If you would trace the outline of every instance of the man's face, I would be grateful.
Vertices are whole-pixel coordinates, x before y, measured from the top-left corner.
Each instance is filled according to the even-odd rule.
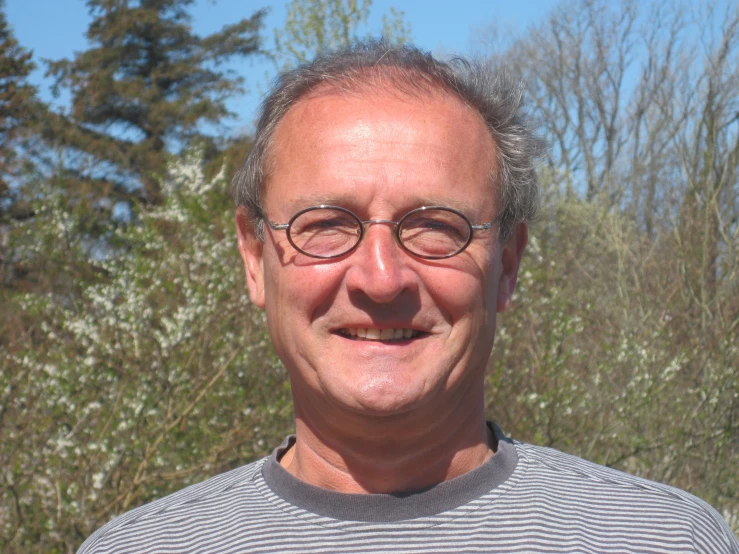
[[[416,258],[401,249],[394,239],[392,224],[366,225],[363,241],[354,252],[338,259],[318,260],[299,253],[288,243],[285,231],[275,231],[266,226],[263,245],[252,236],[241,210],[238,216],[240,245],[252,301],[266,310],[269,329],[275,348],[290,374],[297,411],[379,417],[416,413],[436,414],[454,404],[481,398],[484,370],[492,347],[497,313],[508,305],[515,285],[518,263],[526,241],[526,225],[519,227],[510,242],[499,244],[497,225],[486,231],[476,231],[468,249],[449,259],[432,261]],[[480,116],[454,98],[442,94],[416,99],[399,94],[321,95],[300,100],[279,123],[274,136],[263,208],[271,221],[285,224],[300,209],[323,203],[347,208],[363,219],[398,219],[419,206],[439,205],[457,208],[475,224],[490,222],[500,209],[489,179],[495,163],[495,145]],[[413,329],[414,339],[373,340],[347,336],[357,330]]]

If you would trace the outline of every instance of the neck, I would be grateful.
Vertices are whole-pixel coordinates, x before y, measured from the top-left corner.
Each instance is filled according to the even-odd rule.
[[[447,414],[442,419],[414,421],[412,417],[402,421],[388,422],[385,417],[366,422],[360,429],[345,430],[335,426],[316,425],[296,405],[296,444],[283,457],[280,463],[294,476],[312,485],[344,493],[393,493],[420,490],[466,473],[478,467],[493,455],[491,447],[493,440],[486,425],[482,398],[477,406],[463,406],[467,412]]]

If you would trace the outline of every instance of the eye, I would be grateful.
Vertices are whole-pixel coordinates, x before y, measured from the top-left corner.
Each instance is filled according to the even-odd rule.
[[[337,228],[356,227],[356,222],[350,218],[346,217],[333,217],[331,218],[315,220],[310,223],[310,226],[315,229],[328,229]]]
[[[289,229],[289,237],[294,246],[299,250],[311,256],[322,258],[329,258],[341,255],[355,247],[361,237],[361,224],[358,219],[343,210],[334,208],[314,208],[299,214],[293,219]]]
[[[402,220],[399,231],[399,237],[405,248],[418,255],[430,258],[442,258],[456,253],[465,247],[471,235],[471,228],[465,217],[459,213],[448,209],[436,208],[430,208],[411,213]]]
[[[359,232],[360,224],[352,215],[341,210],[330,208],[316,208],[304,212],[295,217],[291,225],[291,233],[295,236],[306,234],[312,235],[333,233],[356,234]]]
[[[427,234],[436,235],[446,235],[450,237],[459,238],[464,237],[465,241],[468,233],[466,222],[460,217],[453,213],[439,212],[409,217],[403,221],[402,228],[402,233],[409,238]]]
[[[447,222],[428,218],[426,218],[421,220],[414,224],[414,226],[429,230],[435,230],[444,232],[455,231],[457,230]]]

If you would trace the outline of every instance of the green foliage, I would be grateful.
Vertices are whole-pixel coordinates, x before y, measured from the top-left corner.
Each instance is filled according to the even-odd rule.
[[[502,317],[488,379],[489,414],[518,439],[551,446],[610,466],[689,490],[716,506],[739,531],[739,504],[736,443],[739,438],[739,347],[736,340],[739,317],[734,280],[721,283],[715,309],[706,314],[704,328],[693,296],[685,289],[682,277],[683,267],[701,262],[678,257],[674,234],[649,241],[628,216],[612,212],[596,203],[556,196],[546,203],[540,222],[533,227],[532,238],[519,280],[516,304]]]
[[[366,22],[371,4],[371,0],[334,0],[306,1],[293,0],[288,7],[287,18],[284,29],[275,31],[276,51],[291,58],[290,63],[297,64],[306,62],[316,54],[349,44],[356,35],[358,26]]]
[[[201,129],[202,123],[217,123],[230,116],[224,100],[242,90],[243,78],[218,67],[230,58],[247,56],[258,52],[260,30],[264,13],[260,11],[209,36],[201,37],[192,32],[187,9],[194,0],[87,0],[92,19],[87,35],[92,47],[72,59],[49,63],[49,74],[57,78],[56,88],[68,88],[72,96],[72,106],[69,118],[58,117],[46,125],[45,134],[63,145],[92,155],[98,162],[94,170],[83,172],[86,177],[102,179],[123,192],[130,191],[132,177],[143,186],[142,198],[155,203],[160,200],[159,182],[166,168],[166,152],[197,141],[207,140]]]
[[[739,324],[739,118],[739,7],[701,1],[695,7],[583,0],[560,6],[513,41],[502,56],[527,83],[528,96],[551,148],[547,153],[548,183],[544,213],[534,231],[533,256],[522,276],[521,309],[507,315],[498,346],[490,398],[515,398],[515,402],[492,402],[491,409],[514,435],[567,450],[594,460],[688,489],[716,505],[739,533],[739,498],[736,468],[739,464],[739,407],[737,335]]]
[[[412,27],[410,23],[405,18],[404,12],[391,6],[388,13],[382,15],[382,36],[391,43],[402,45],[410,40]]]
[[[72,60],[51,64],[52,73],[73,92],[70,119],[42,111],[34,123],[65,147],[86,153],[82,163],[63,149],[60,162],[46,177],[24,180],[25,216],[0,220],[0,305],[0,552],[72,552],[88,534],[114,515],[269,452],[293,427],[288,380],[272,349],[262,314],[247,303],[225,175],[250,144],[232,144],[225,166],[215,160],[219,145],[210,139],[167,164],[167,145],[174,150],[203,138],[199,124],[227,116],[224,100],[239,90],[241,78],[217,70],[218,61],[256,52],[261,13],[206,38],[192,35],[186,10],[193,0],[91,0],[90,49]],[[686,488],[713,503],[739,532],[739,382],[738,378],[739,272],[737,82],[738,12],[727,12],[724,25],[702,25],[702,49],[682,42],[680,13],[656,10],[641,32],[633,2],[611,13],[604,2],[581,2],[553,13],[546,24],[532,29],[505,54],[529,80],[536,110],[552,142],[541,221],[534,225],[513,308],[501,317],[487,381],[488,413],[516,438],[553,446],[617,468]],[[278,65],[285,67],[362,35],[371,0],[292,1],[285,28],[278,32]],[[32,63],[0,17],[0,126],[1,180],[27,162],[29,151],[15,147],[29,123],[34,91],[24,82]],[[129,225],[113,225],[109,214],[116,199],[130,198],[133,180],[140,180],[153,203],[136,206]],[[401,12],[391,11],[383,19],[388,38],[399,43],[410,34]],[[629,71],[639,80],[628,102],[622,78]]]
[[[344,47],[359,37],[360,28],[366,25],[373,0],[292,0],[287,9],[287,19],[283,29],[275,30],[275,54],[279,68],[285,70],[310,60],[320,53]],[[404,20],[404,13],[391,7],[388,14],[383,15],[383,36],[390,42],[401,44],[410,38],[410,24]]]
[[[79,295],[19,295],[14,300],[29,325],[0,356],[0,404],[4,422],[0,429],[2,484],[0,488],[0,549],[4,552],[68,552],[113,515],[265,454],[292,428],[289,385],[267,337],[262,315],[248,304],[233,230],[232,209],[223,174],[206,181],[202,169],[202,152],[192,152],[170,166],[162,206],[138,214],[139,224],[111,231],[116,235],[90,262],[97,271]],[[11,233],[16,252],[23,248],[65,252],[69,259],[88,257],[79,227],[82,221],[50,187],[32,230],[29,222],[18,222]]]
[[[32,54],[18,44],[6,19],[4,0],[0,0],[0,225],[8,218],[27,216],[27,207],[17,204],[15,195],[10,186],[10,182],[30,166],[30,159],[19,154],[19,150],[27,149],[29,136],[27,129],[38,115],[42,105],[36,97],[37,90],[27,82],[27,78],[35,66],[32,60]]]

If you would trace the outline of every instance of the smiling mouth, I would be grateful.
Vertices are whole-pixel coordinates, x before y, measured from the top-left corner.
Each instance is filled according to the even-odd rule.
[[[385,341],[394,341],[407,340],[420,337],[424,332],[407,328],[389,328],[385,329],[365,328],[342,328],[337,330],[338,335],[354,340]]]

